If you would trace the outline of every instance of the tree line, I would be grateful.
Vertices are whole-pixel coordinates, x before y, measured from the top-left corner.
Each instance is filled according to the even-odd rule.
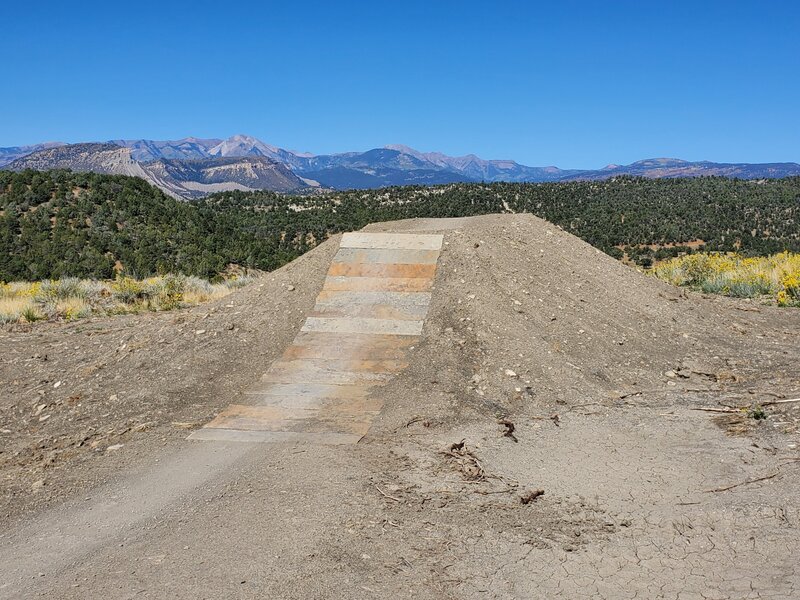
[[[546,219],[617,258],[625,252],[640,263],[690,250],[682,244],[702,239],[705,250],[736,250],[757,256],[783,250],[800,251],[800,178],[750,181],[713,177],[689,179],[650,179],[621,177],[605,181],[542,183],[452,184],[432,187],[412,186],[338,192],[315,196],[289,196],[266,191],[218,193],[191,203],[175,200],[138,178],[57,170],[14,172],[0,171],[0,280],[35,280],[68,276],[110,278],[120,271],[139,277],[170,272],[214,278],[230,264],[265,270],[275,269],[310,249],[334,233],[358,229],[372,222],[421,217],[455,217],[504,212],[506,206],[517,212],[529,212]]]

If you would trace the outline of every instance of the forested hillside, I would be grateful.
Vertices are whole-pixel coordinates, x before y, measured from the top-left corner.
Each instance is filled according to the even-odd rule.
[[[31,280],[72,275],[83,277],[113,277],[115,269],[139,276],[173,271],[213,278],[230,263],[261,269],[274,269],[304,252],[332,233],[357,229],[371,222],[416,217],[449,217],[524,210],[547,219],[612,255],[621,256],[624,250],[641,263],[687,250],[681,246],[688,241],[707,250],[734,250],[758,255],[783,250],[800,250],[800,178],[754,181],[713,178],[655,180],[625,177],[608,181],[535,184],[456,184],[434,187],[408,187],[342,192],[316,197],[283,196],[269,192],[225,192],[191,204],[177,201],[137,178],[65,171],[0,173],[0,280]]]

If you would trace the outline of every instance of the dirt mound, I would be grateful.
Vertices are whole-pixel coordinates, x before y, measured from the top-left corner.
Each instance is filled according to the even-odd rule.
[[[497,215],[462,219],[415,220],[368,226],[367,231],[444,232],[431,307],[419,345],[410,352],[408,369],[379,389],[385,408],[359,445],[337,449],[319,446],[255,449],[211,500],[191,503],[191,534],[168,520],[159,532],[140,531],[124,550],[86,561],[77,597],[143,587],[134,575],[92,580],[92,573],[129,573],[131,562],[153,553],[151,546],[194,549],[183,560],[176,551],[157,574],[177,583],[198,577],[197,564],[213,564],[217,575],[202,582],[204,593],[230,596],[224,560],[244,570],[243,541],[268,576],[258,592],[277,597],[366,597],[380,593],[396,598],[643,597],[671,597],[714,590],[722,597],[792,596],[799,582],[792,557],[800,550],[794,517],[800,509],[791,476],[796,473],[800,404],[769,404],[776,399],[800,397],[798,377],[800,312],[683,292],[617,262],[551,224],[528,215]],[[320,287],[339,239],[332,239],[297,261],[218,303],[184,311],[5,330],[0,341],[4,359],[0,372],[5,513],[7,517],[109,479],[122,470],[147,469],[154,459],[186,447],[186,427],[203,423],[232,402],[248,403],[240,394],[279,356],[301,325]],[[291,565],[262,563],[289,555]],[[765,419],[746,408],[763,403]],[[696,408],[719,410],[723,422]]]
[[[717,388],[719,383],[743,383],[762,367],[754,357],[760,344],[768,352],[792,348],[791,323],[797,324],[798,314],[725,299],[691,294],[633,270],[547,222],[530,215],[499,215],[443,221],[449,229],[440,259],[432,306],[420,359],[395,385],[424,385],[428,393],[450,386],[458,389],[452,417],[469,416],[469,409],[502,413],[526,407],[567,406],[602,404],[666,395],[689,387],[695,390]],[[441,222],[421,220],[370,226],[367,230],[437,231]],[[791,373],[791,361],[776,351],[773,366]],[[407,405],[403,408],[415,411],[419,405]]]

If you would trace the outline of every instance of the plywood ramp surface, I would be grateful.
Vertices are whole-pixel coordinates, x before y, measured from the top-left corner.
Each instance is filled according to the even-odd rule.
[[[344,233],[315,306],[295,339],[279,359],[254,378],[253,386],[245,393],[253,404],[229,406],[212,421],[190,435],[193,440],[259,442],[300,442],[338,444],[355,444],[367,431],[382,407],[380,387],[407,367],[407,352],[420,338],[429,307],[436,265],[443,240],[441,235],[374,233]]]

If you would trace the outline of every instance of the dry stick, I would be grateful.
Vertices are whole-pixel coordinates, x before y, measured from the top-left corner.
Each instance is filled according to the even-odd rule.
[[[767,391],[762,391],[754,390],[750,389],[752,390],[747,390],[748,393],[752,395],[758,394],[775,396],[775,397],[779,398],[783,398],[783,395],[778,393]]]
[[[750,406],[742,406],[740,407],[719,408],[709,407],[700,407],[692,408],[689,410],[710,412],[729,413],[736,413],[750,408]],[[800,402],[800,398],[793,399],[789,399],[770,401],[759,403],[761,407],[783,404]]]
[[[593,402],[591,403],[580,404],[576,405],[570,406],[566,409],[568,413],[574,409],[581,408],[589,406],[606,406],[599,402]]]
[[[388,494],[382,490],[380,488],[377,484],[374,484],[374,487],[385,497],[394,501],[402,503],[402,500]]]
[[[780,404],[795,403],[800,402],[800,398],[796,398],[792,399],[783,399],[771,401],[760,403],[761,406],[767,406]]]
[[[398,432],[402,429],[410,427],[413,424],[421,421],[425,419],[422,417],[417,416],[413,418],[405,424],[394,429],[394,433]]]
[[[654,393],[669,393],[677,390],[657,389],[649,389],[643,390],[635,391],[616,396],[619,400],[638,395]]]
[[[483,490],[475,490],[475,494],[476,493],[483,495],[499,494],[508,493],[512,493],[516,491],[516,488],[509,487],[509,488],[502,490],[487,491]]]
[[[780,470],[766,476],[750,480],[748,480],[727,486],[722,487],[708,490],[705,490],[704,493],[711,493],[727,491],[740,486],[747,485],[771,479],[775,477],[780,474]]]

